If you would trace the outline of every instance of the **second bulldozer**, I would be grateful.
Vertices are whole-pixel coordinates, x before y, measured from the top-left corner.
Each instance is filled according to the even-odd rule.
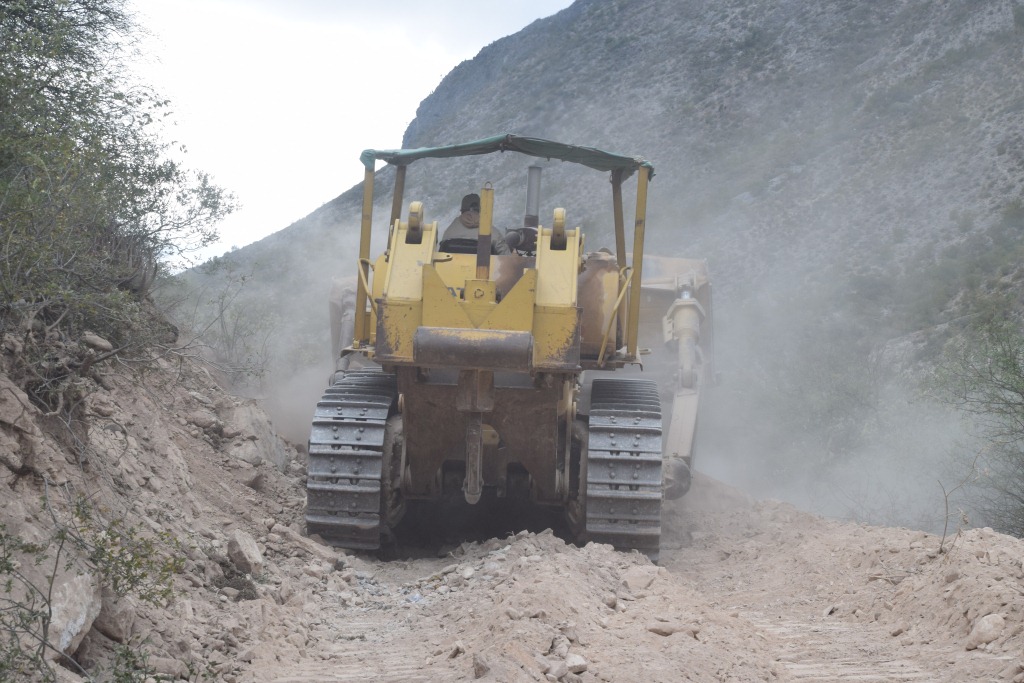
[[[485,496],[520,499],[564,509],[578,538],[641,551],[656,560],[660,546],[662,498],[680,496],[688,489],[700,394],[711,374],[711,293],[705,262],[693,260],[644,257],[647,194],[654,167],[642,158],[522,136],[504,135],[435,149],[365,150],[361,235],[353,314],[345,321],[343,306],[334,306],[340,370],[317,406],[309,444],[306,523],[308,532],[347,549],[375,549],[404,513],[407,500],[437,501],[458,496],[473,504]],[[583,229],[568,225],[564,208],[554,208],[547,226],[539,220],[540,167],[527,169],[526,210],[519,253],[491,254],[494,190],[489,182],[480,189],[479,238],[473,243],[445,243],[419,200],[403,204],[407,169],[419,159],[488,154],[506,152],[581,164],[611,177],[613,250],[585,251]],[[370,242],[376,161],[396,166],[387,246],[371,260]],[[641,364],[642,343],[669,349],[657,363],[660,382],[614,371]],[[631,235],[627,235],[623,199],[623,182],[636,178]]]

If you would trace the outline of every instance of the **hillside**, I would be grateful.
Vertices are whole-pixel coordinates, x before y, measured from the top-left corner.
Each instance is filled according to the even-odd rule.
[[[708,258],[715,289],[718,363],[723,377],[702,432],[703,467],[740,485],[757,486],[832,514],[935,528],[940,495],[934,476],[962,434],[954,419],[918,398],[918,384],[949,338],[975,309],[975,303],[1019,291],[1020,236],[1024,233],[1024,81],[1018,61],[1024,42],[1024,10],[1014,3],[904,1],[875,5],[848,2],[780,3],[578,0],[571,7],[494,43],[453,70],[421,104],[404,137],[404,147],[446,144],[509,131],[644,155],[657,167],[649,203],[648,242],[658,254]],[[193,275],[192,283],[212,291],[223,286],[225,268],[248,275],[236,309],[260,322],[271,372],[259,390],[284,435],[304,441],[304,406],[311,406],[330,368],[326,300],[332,277],[352,277],[360,195],[353,187],[281,232],[218,259],[218,275]],[[410,171],[405,197],[424,201],[428,218],[448,222],[462,194],[490,180],[496,184],[498,225],[519,225],[527,161],[508,154],[492,167],[493,159],[421,162]],[[542,219],[558,204],[586,230],[591,249],[609,241],[608,196],[601,181],[559,163],[548,163],[542,187]],[[379,192],[374,224],[379,249],[387,220],[386,197]],[[903,510],[879,512],[895,495],[907,498]],[[377,173],[379,191],[390,187],[393,175],[387,167]],[[749,460],[750,448],[765,449],[772,457]],[[868,477],[853,486],[844,467]],[[806,475],[828,484],[809,487]],[[896,468],[889,453],[902,453]]]
[[[510,131],[644,155],[659,171],[651,195],[651,237],[658,246],[685,244],[687,252],[705,255],[716,267],[720,290],[729,295],[760,280],[802,282],[807,275],[842,266],[844,275],[911,261],[922,246],[963,239],[964,220],[980,231],[993,225],[1023,190],[1019,170],[1024,157],[1024,79],[1015,65],[1024,37],[1024,21],[1009,2],[984,3],[907,1],[872,7],[845,2],[797,3],[608,2],[584,1],[491,45],[452,71],[420,106],[402,141],[405,148],[445,144]],[[469,159],[452,168],[440,163],[409,179],[408,196],[423,196],[435,216],[448,216],[484,161]],[[257,256],[271,245],[312,243],[349,217],[359,197],[348,192],[289,229],[240,252]],[[501,181],[517,189],[513,200],[497,209],[509,223],[517,222],[521,160],[510,157]],[[570,186],[570,217],[607,201],[592,188]],[[583,215],[592,229],[607,230],[603,214]],[[321,234],[312,227],[318,223],[330,226]]]

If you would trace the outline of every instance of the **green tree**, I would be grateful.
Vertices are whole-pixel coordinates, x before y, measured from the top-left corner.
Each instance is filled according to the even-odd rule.
[[[71,348],[67,362],[47,362],[54,342],[75,342],[87,329],[106,338],[119,353],[129,354],[150,344],[160,329],[145,297],[156,273],[216,239],[215,224],[234,208],[233,198],[202,173],[193,172],[172,158],[173,147],[160,136],[169,104],[147,88],[133,83],[126,62],[136,30],[122,0],[9,0],[0,4],[0,319],[0,338],[7,332],[18,339],[20,379],[38,404],[52,411],[65,410],[75,378],[92,362]]]

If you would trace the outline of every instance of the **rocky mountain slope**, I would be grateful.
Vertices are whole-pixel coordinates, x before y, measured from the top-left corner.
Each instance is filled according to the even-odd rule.
[[[809,275],[871,273],[905,266],[922,246],[962,240],[964,230],[989,228],[1024,189],[1024,81],[1016,66],[1024,40],[1024,12],[1010,2],[938,4],[914,0],[869,6],[846,2],[762,4],[738,0],[711,5],[696,2],[581,0],[569,8],[491,45],[452,71],[421,105],[402,142],[405,147],[448,144],[508,131],[645,155],[659,171],[651,190],[650,237],[657,246],[709,258],[728,302],[757,282],[803,282]],[[327,232],[352,225],[358,218],[358,196],[347,192],[306,220],[237,254],[262,261],[275,249],[278,264],[312,252]],[[440,163],[410,174],[407,196],[424,198],[429,215],[441,218],[452,213],[462,192],[481,184],[484,161],[468,159],[455,166]],[[571,216],[599,234],[608,229],[603,190],[558,177],[564,170],[554,163],[547,197],[560,191]],[[511,154],[494,179],[515,191],[497,210],[506,223],[519,223],[523,161]]]
[[[715,289],[718,365],[724,379],[701,439],[718,438],[709,448],[751,482],[769,483],[778,496],[806,490],[809,470],[844,486],[835,465],[846,463],[880,478],[865,488],[886,489],[875,460],[898,447],[909,467],[898,488],[927,481],[958,436],[948,415],[914,405],[916,385],[947,339],[976,310],[973,301],[1019,291],[1024,179],[1024,80],[1018,67],[1024,40],[1024,10],[1016,1],[935,3],[918,0],[869,5],[838,0],[816,3],[700,2],[582,0],[491,45],[452,71],[422,103],[403,140],[406,147],[449,144],[508,131],[645,155],[658,169],[649,196],[648,245],[659,254],[708,258]],[[224,286],[226,270],[249,277],[234,306],[261,324],[272,374],[263,394],[282,431],[298,442],[304,438],[304,413],[294,406],[312,404],[330,368],[325,300],[333,277],[352,277],[361,193],[354,187],[286,229],[226,256],[209,272],[191,274],[193,287],[205,293]],[[421,162],[411,167],[405,197],[424,201],[428,220],[449,221],[462,193],[495,182],[498,225],[519,225],[528,159],[506,154],[500,158]],[[611,242],[607,189],[592,172],[549,161],[543,182],[542,219],[558,204],[586,230],[590,249]],[[386,232],[391,169],[378,171],[375,250]],[[751,444],[767,447],[774,463],[742,461]],[[835,515],[878,506],[859,501],[828,509]],[[902,444],[908,423],[929,442]],[[922,509],[898,520],[906,524],[930,513]]]

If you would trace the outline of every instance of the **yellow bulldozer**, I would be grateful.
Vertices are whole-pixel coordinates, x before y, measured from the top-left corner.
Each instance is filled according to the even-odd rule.
[[[705,261],[644,256],[647,194],[654,167],[642,158],[534,138],[507,134],[446,147],[365,151],[360,247],[353,309],[335,305],[334,331],[339,368],[315,410],[308,450],[306,530],[339,547],[373,550],[400,520],[409,501],[440,501],[457,497],[475,505],[485,495],[563,509],[576,538],[640,551],[657,560],[663,499],[681,496],[689,487],[700,394],[712,374],[711,290]],[[495,188],[487,181],[479,191],[479,224],[475,240],[444,240],[420,201],[403,202],[407,169],[417,160],[491,154],[498,151],[579,164],[610,176],[614,249],[585,250],[583,228],[570,226],[565,208],[554,208],[547,226],[540,219],[540,166],[527,167],[525,219],[511,254],[492,254]],[[388,239],[384,251],[370,260],[375,166],[380,160],[396,167]],[[627,236],[622,187],[631,176],[636,178],[633,234]],[[659,380],[640,379],[641,373],[612,371],[641,367],[644,361]],[[648,355],[647,343],[663,351]]]

